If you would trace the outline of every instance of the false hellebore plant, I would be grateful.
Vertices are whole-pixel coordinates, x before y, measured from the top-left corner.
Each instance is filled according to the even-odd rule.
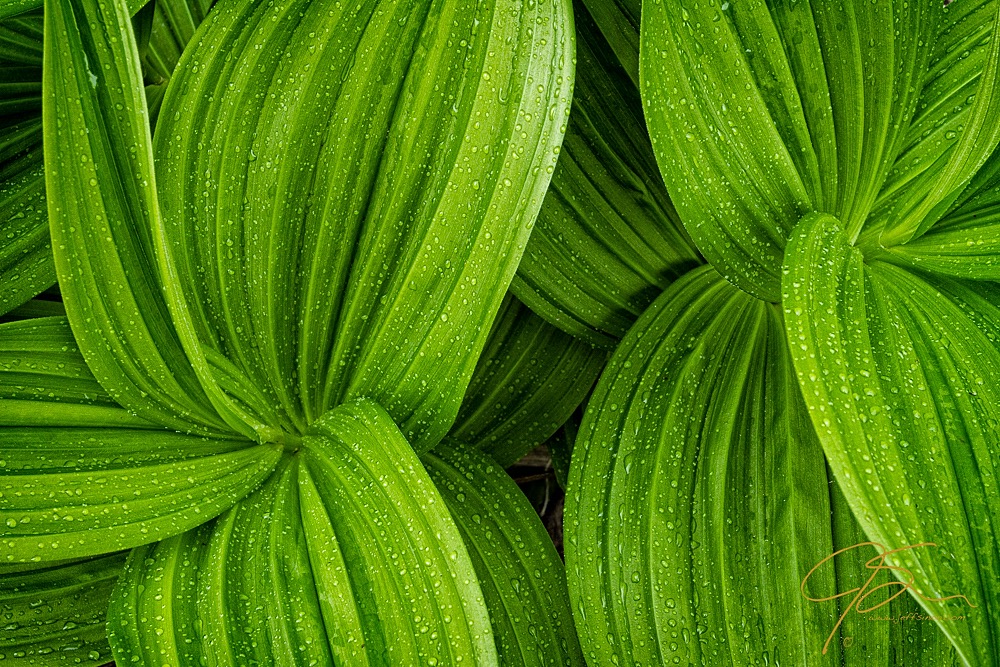
[[[0,326],[2,453],[0,468],[3,658],[39,664],[108,662],[102,624],[73,632],[72,624],[108,614],[108,636],[118,663],[152,665],[581,664],[561,563],[538,518],[506,474],[482,455],[446,439],[548,186],[565,128],[574,72],[572,16],[568,2],[370,2],[221,0],[195,33],[174,71],[168,58],[152,137],[132,13],[124,1],[50,0],[44,4],[43,125],[45,186],[52,250],[67,317],[27,318]],[[30,16],[12,27],[31,44]],[[109,588],[131,547],[108,606]]]
[[[566,515],[567,574],[584,655],[590,664],[1000,665],[1000,480],[1000,291],[997,287],[1000,209],[1000,2],[918,2],[654,0],[640,3],[590,1],[577,9],[578,71],[574,106],[560,163],[512,289],[523,301],[569,333],[616,348],[590,400],[573,452]],[[858,600],[884,553],[899,549],[883,561],[899,581]],[[899,625],[856,613],[890,600],[878,615],[898,618],[917,610],[938,623]]]
[[[1000,245],[1000,1],[704,0],[456,3],[219,0],[98,3],[94,0],[48,0],[44,13],[44,68],[36,0],[4,4],[0,41],[5,80],[0,211],[13,220],[0,265],[5,312],[59,279],[67,317],[44,317],[43,301],[19,309],[0,328],[0,613],[7,625],[0,652],[29,664],[106,663],[108,640],[122,665],[252,664],[995,665],[1000,661],[1000,480],[1000,270],[995,256]],[[552,446],[575,439],[567,487],[566,576],[537,518],[506,474],[468,442],[507,465],[569,418],[611,352],[574,439],[572,421]],[[873,563],[884,557],[897,581],[858,601]],[[879,623],[857,612],[885,601],[881,616],[932,615],[936,623]],[[42,79],[43,119],[32,105]]]

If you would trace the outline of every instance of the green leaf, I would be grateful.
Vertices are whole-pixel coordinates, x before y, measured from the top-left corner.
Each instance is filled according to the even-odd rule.
[[[453,439],[476,446],[488,454],[503,467],[507,467],[547,440],[584,400],[604,365],[607,355],[549,325],[512,296],[508,294],[493,325],[488,341],[471,380],[456,422],[449,434]]]
[[[6,525],[0,544],[0,562],[22,562],[86,556],[140,545],[188,530],[221,513],[261,483],[274,467],[280,453],[273,447],[232,440],[216,440],[169,432],[122,428],[11,427],[3,430],[4,445],[0,479],[0,493],[5,501],[0,509],[0,525]]]
[[[866,263],[860,251],[850,245],[835,219],[818,214],[804,219],[790,243],[783,287],[790,348],[803,393],[824,450],[850,506],[870,539],[894,549],[929,542],[935,546],[902,550],[893,564],[912,570],[922,607],[931,615],[967,614],[967,621],[937,620],[967,664],[995,664],[1000,640],[1000,616],[995,609],[1000,596],[1000,551],[992,518],[1000,515],[995,432],[1000,420],[1000,352],[993,342],[1000,322],[995,308],[969,316],[961,303],[975,303],[978,293],[958,282],[947,281],[951,295],[909,270],[874,260]],[[961,595],[942,604],[935,599]]]
[[[365,3],[356,11],[293,0],[272,5],[236,0],[215,7],[171,79],[155,134],[163,220],[159,232],[176,264],[165,283],[177,318],[185,302],[193,319],[182,327],[188,349],[202,348],[228,368],[233,382],[263,392],[259,402],[277,407],[266,419],[288,432],[300,431],[329,408],[355,396],[372,396],[388,409],[416,448],[425,449],[443,436],[456,415],[463,394],[541,202],[560,142],[573,78],[571,19],[566,1],[527,5],[509,0],[499,3]],[[215,90],[220,79],[232,84]]]
[[[414,452],[385,411],[367,400],[341,405],[318,420],[296,454],[287,457],[266,485],[211,524],[178,537],[133,551],[111,604],[111,641],[118,662],[167,663],[173,665],[287,665],[328,664],[373,665],[498,664],[488,618],[474,569],[454,522]]]
[[[10,17],[14,17],[23,18],[19,15],[28,14],[43,8],[44,0],[3,0],[0,3],[0,20],[6,19]],[[134,14],[145,5],[150,0],[127,0],[127,4],[130,14]]]
[[[31,665],[104,665],[110,660],[111,653],[106,634],[106,615],[112,588],[124,565],[126,553],[116,553],[87,559],[48,563],[43,566],[0,565],[0,611],[4,624],[4,633],[0,639],[0,654],[4,655],[4,664],[19,667]]]
[[[159,85],[166,84],[176,67],[185,48],[192,38],[214,4],[214,0],[156,0],[156,5],[148,52],[143,60],[148,78]]]
[[[956,277],[980,280],[1000,280],[1000,186],[1000,149],[977,175],[955,207],[923,235],[906,243],[888,249],[894,257],[893,262],[908,264],[917,268]]]
[[[8,19],[12,17],[16,17],[21,14],[40,8],[42,4],[41,0],[3,0],[0,4],[0,20]]]
[[[13,66],[17,65],[41,68],[43,52],[43,20],[40,12],[36,12],[10,19],[0,19],[0,61],[6,66]]]
[[[146,419],[174,429],[206,433],[230,431],[212,408],[213,403],[199,385],[170,318],[159,281],[151,225],[159,218],[148,124],[136,50],[128,10],[120,0],[109,4],[77,0],[48,0],[45,15],[44,127],[47,196],[55,259],[69,319],[82,352],[94,374],[115,401]],[[229,427],[240,423],[227,413]]]
[[[680,7],[676,2],[650,3],[643,17],[642,63],[643,99],[657,157],[675,205],[701,252],[735,285],[764,300],[779,301],[782,260],[787,239],[799,218],[813,211],[828,212],[840,220],[852,242],[866,229],[863,246],[897,245],[940,218],[997,145],[999,93],[995,90],[997,42],[988,38],[996,30],[999,2],[966,3],[969,7],[946,8],[928,3],[873,3],[820,0],[810,3],[771,3],[756,1]],[[954,122],[938,134],[939,125]],[[965,53],[976,54],[967,65]]]
[[[563,564],[536,512],[512,479],[495,463],[470,447],[447,441],[422,456],[422,460],[458,527],[478,576],[490,617],[500,663],[507,665],[585,665],[573,623]]]
[[[646,129],[637,88],[618,61],[585,8],[576,7],[578,73],[573,109],[556,171],[511,288],[518,298],[549,322],[576,337],[601,347],[613,347],[644,309],[671,281],[699,262],[698,254],[684,231],[663,186]]]
[[[870,560],[882,551],[873,546],[855,519],[838,485],[831,482],[830,489],[834,546],[835,551],[843,551],[833,559],[832,565],[837,581],[837,590],[824,592],[812,589],[812,580],[808,582],[810,595],[848,594],[838,598],[837,619],[844,615],[837,634],[831,640],[843,647],[841,654],[843,667],[907,667],[911,665],[931,665],[945,667],[957,667],[962,664],[957,652],[935,623],[919,619],[923,611],[914,599],[897,586],[882,586],[893,579],[889,572],[873,572]],[[875,578],[864,590],[865,598],[861,601],[853,591],[861,587],[874,574]],[[858,612],[858,603],[862,609],[872,610],[864,613]]]
[[[188,530],[224,511],[267,477],[281,455],[276,448],[234,440],[219,440],[158,430],[155,425],[133,416],[117,405],[95,380],[77,349],[65,317],[49,317],[0,325],[0,499],[0,526],[4,526],[0,543],[0,563],[46,560],[90,555],[142,544]]]
[[[66,318],[57,316],[26,320],[0,325],[0,426],[85,427],[105,427],[156,428],[153,424],[128,413],[110,398],[93,376],[79,352]]]
[[[582,6],[578,2],[574,10],[578,16],[585,11],[591,15],[617,59],[631,80],[635,89],[639,89],[639,48],[641,5],[641,0],[582,0]]]
[[[5,323],[15,321],[48,317],[61,317],[65,318],[65,309],[61,301],[55,301],[44,298],[34,298],[17,307],[0,317],[0,323]]]
[[[582,418],[582,410],[578,408],[563,425],[545,444],[551,458],[552,467],[558,484],[563,489],[567,489],[572,454]]]
[[[780,311],[736,289],[707,266],[684,275],[650,306],[616,350],[591,399],[574,448],[565,519],[567,568],[577,626],[587,661],[593,665],[746,664],[838,664],[838,646],[824,659],[822,647],[837,618],[836,602],[812,603],[800,596],[800,582],[814,565],[832,552],[828,480],[822,454],[801,399],[787,350]],[[836,588],[833,573],[825,569],[809,581],[821,592]]]
[[[1000,3],[993,1],[949,6],[941,30],[934,36],[928,68],[905,149],[901,152],[884,188],[882,209],[872,215],[884,229],[879,240],[883,246],[892,246],[920,236],[938,222],[998,145],[1000,137],[1000,41],[995,37],[1000,31]],[[881,211],[885,219],[878,220]]]
[[[0,315],[28,300],[55,282],[55,272],[49,239],[44,191],[44,171],[42,166],[41,95],[41,22],[37,17],[0,21],[0,231],[3,241],[0,245]]]

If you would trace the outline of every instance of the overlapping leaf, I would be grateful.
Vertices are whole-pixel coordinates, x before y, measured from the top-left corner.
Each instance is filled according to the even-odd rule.
[[[229,430],[203,391],[181,345],[160,286],[151,226],[159,215],[145,102],[129,13],[122,3],[101,4],[74,0],[52,0],[46,4],[46,66],[43,82],[47,195],[57,271],[76,339],[90,368],[115,401],[139,415],[170,428],[208,433]],[[238,418],[224,412],[230,427],[239,427]],[[92,30],[91,25],[107,26],[105,30]],[[254,430],[243,428],[244,435],[253,435]]]
[[[490,617],[500,663],[507,665],[585,665],[571,614],[564,568],[549,536],[531,505],[510,477],[494,462],[469,447],[447,441],[422,457],[429,474],[442,496],[461,533],[478,576]]]
[[[0,20],[0,313],[4,313],[34,296],[55,282],[55,272],[51,257],[44,192],[44,173],[42,165],[41,96],[40,84],[42,59],[41,17],[32,16],[23,18]]]
[[[951,210],[925,234],[905,244],[889,248],[896,262],[904,262],[923,269],[956,277],[995,281],[1000,279],[1000,187],[1000,150],[997,150]]]
[[[787,664],[822,664],[825,641],[838,618],[836,602],[811,603],[799,595],[800,582],[814,565],[832,553],[828,480],[822,454],[802,403],[786,346],[780,312],[729,285],[712,268],[691,271],[665,292],[648,310],[618,348],[596,390],[576,440],[568,494],[566,525],[567,565],[576,618],[587,660],[592,664],[670,664],[741,665],[762,661]],[[829,595],[837,587],[832,570],[823,570],[809,584]],[[836,664],[839,647],[833,646],[829,664]]]
[[[993,1],[946,8],[925,3],[819,2],[808,3],[714,2],[685,7],[673,2],[650,3],[643,17],[642,63],[643,101],[661,169],[677,209],[701,251],[731,281],[757,297],[778,302],[784,246],[799,217],[816,210],[836,215],[853,241],[867,224],[866,246],[896,245],[927,229],[950,206],[996,146],[1000,133],[1000,89],[996,86],[999,41],[990,38],[1000,24],[1000,4]]]
[[[53,317],[0,325],[0,423],[4,445],[0,460],[0,563],[49,560],[98,554],[142,544],[187,530],[220,513],[249,492],[266,477],[278,459],[278,450],[246,441],[210,439],[156,429],[154,425],[129,414],[109,399],[84,363],[64,318]]]
[[[842,620],[830,643],[841,646],[840,653],[843,667],[899,667],[913,665],[927,665],[937,667],[956,667],[962,663],[954,647],[936,625],[924,616],[924,611],[912,596],[902,590],[899,583],[886,586],[893,578],[887,571],[874,571],[872,559],[884,551],[873,545],[857,523],[839,487],[831,483],[830,492],[834,550],[841,553],[819,567],[832,569],[836,577],[838,598],[837,618]],[[814,589],[811,578],[801,589],[813,596],[821,596],[825,593]],[[874,573],[874,578],[863,590],[859,592]]]
[[[545,322],[509,294],[500,309],[463,401],[457,420],[449,435],[456,440],[469,443],[483,450],[502,466],[509,466],[550,437],[583,401],[595,382],[606,360],[606,353],[573,338]]]
[[[908,270],[880,262],[865,262],[830,216],[816,215],[804,219],[790,243],[783,286],[790,348],[809,411],[831,465],[861,526],[872,540],[895,548],[931,542],[935,547],[902,551],[895,564],[908,568],[915,576],[922,606],[935,615],[936,599],[955,596],[946,607],[967,613],[967,621],[940,620],[940,624],[967,664],[993,664],[997,658],[1000,627],[997,611],[1000,553],[994,521],[1000,509],[995,432],[998,422],[1000,355],[995,343],[999,322],[997,308],[971,287],[949,280],[924,278]]]
[[[41,566],[21,565],[0,565],[0,617],[3,623],[3,633],[0,637],[0,652],[4,657],[4,664],[19,667],[30,665],[103,665],[109,662],[111,655],[106,633],[106,611],[113,586],[125,562],[124,552],[87,559],[48,563]]]
[[[473,565],[443,501],[414,452],[385,411],[364,400],[335,408],[315,424],[297,453],[284,459],[279,470],[261,489],[211,524],[164,542],[134,550],[112,604],[110,630],[117,660],[149,664],[194,665],[312,664],[391,665],[498,664],[487,613]]]
[[[511,290],[536,312],[564,331],[598,346],[613,347],[647,305],[675,278],[700,261],[681,225],[664,188],[645,127],[637,87],[613,52],[586,9],[578,3],[575,9],[578,36],[578,74],[572,114],[556,171]],[[603,12],[618,16],[612,5]]]
[[[214,367],[197,362],[203,383],[213,384],[223,365],[236,385],[262,392],[253,405],[278,407],[260,418],[287,432],[300,431],[327,409],[354,395],[373,396],[386,406],[418,450],[434,444],[449,427],[538,208],[561,138],[573,75],[568,9],[562,2],[451,5],[433,2],[386,6],[372,1],[356,8],[289,2],[278,5],[233,2],[217,5],[171,79],[157,128],[158,173],[164,217],[160,238],[176,261],[166,283],[175,317],[182,321],[189,355],[202,348]]]

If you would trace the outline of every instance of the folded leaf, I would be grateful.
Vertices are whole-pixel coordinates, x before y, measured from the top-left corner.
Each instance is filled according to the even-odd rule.
[[[215,521],[196,531],[134,551],[113,598],[110,615],[111,641],[118,663],[140,662],[179,665],[329,664],[372,665],[498,664],[487,614],[472,563],[443,501],[412,450],[384,410],[365,400],[338,407],[316,422],[297,453],[286,458],[266,485]]]
[[[664,188],[645,126],[638,92],[585,8],[577,5],[578,65],[573,111],[553,179],[511,289],[523,302],[551,323],[574,336],[598,346],[613,347],[647,305],[674,279],[700,262],[698,255],[683,229]],[[612,2],[605,10],[614,13]]]
[[[606,362],[606,353],[573,338],[548,324],[513,297],[508,294],[494,323],[486,346],[475,370],[456,422],[449,435],[456,440],[468,443],[484,451],[503,467],[509,466],[550,437],[583,401]]]
[[[160,233],[177,267],[166,284],[178,319],[185,303],[193,319],[184,327],[187,350],[202,349],[240,385],[264,392],[259,402],[278,407],[275,414],[262,416],[286,432],[301,431],[327,409],[355,396],[372,396],[385,405],[418,450],[434,444],[450,426],[539,206],[560,144],[574,71],[568,3],[390,3],[368,2],[359,7],[328,7],[295,0],[270,5],[236,0],[217,5],[201,29],[196,47],[185,51],[164,99],[156,134],[158,175],[164,216]]]
[[[1000,58],[1000,2],[993,1],[948,7],[940,31],[933,37],[931,55],[908,141],[908,149],[901,152],[884,190],[898,190],[882,208],[885,218],[880,244],[890,246],[905,242],[924,233],[938,222],[998,145],[1000,139]]]
[[[585,665],[573,622],[563,564],[548,534],[531,505],[512,479],[494,462],[468,446],[446,441],[421,457],[458,527],[476,571],[489,613],[500,663],[507,665]]]
[[[1000,516],[995,429],[1000,420],[1000,352],[993,343],[1000,322],[995,308],[970,316],[964,308],[979,295],[972,289],[948,280],[951,296],[908,269],[864,259],[829,216],[816,215],[803,219],[789,247],[784,282],[784,306],[790,347],[805,400],[828,460],[849,503],[869,539],[895,549],[922,544],[929,546],[902,550],[892,564],[912,571],[918,600],[928,614],[946,618],[937,621],[967,664],[995,664],[1000,644],[1000,584],[994,574],[1000,570],[1000,549],[993,517]],[[967,615],[967,621],[946,620],[957,614]]]
[[[707,267],[686,274],[654,302],[622,342],[595,390],[576,441],[567,495],[566,548],[571,597],[585,655],[590,664],[675,664],[745,665],[760,661],[787,664],[837,664],[839,649],[835,644],[824,659],[823,646],[837,619],[836,601],[813,603],[800,596],[799,584],[812,567],[832,552],[828,482],[822,454],[801,400],[788,353],[780,313],[770,305],[745,295]],[[809,583],[820,593],[837,587],[832,570],[822,570]]]
[[[125,562],[126,553],[116,553],[87,559],[44,564],[44,566],[0,565],[0,615],[4,623],[4,632],[0,639],[0,654],[4,654],[4,664],[19,667],[30,665],[105,665],[112,656],[106,633],[106,615],[112,588]]]
[[[241,425],[237,418],[228,414],[228,425],[218,416],[186,358],[163,296],[152,239],[152,227],[159,217],[149,133],[138,60],[129,14],[122,0],[106,4],[79,0],[49,0],[46,5],[44,106],[46,185],[56,264],[70,322],[83,355],[98,380],[116,402],[148,420],[179,430],[197,430],[204,433],[228,431]]]

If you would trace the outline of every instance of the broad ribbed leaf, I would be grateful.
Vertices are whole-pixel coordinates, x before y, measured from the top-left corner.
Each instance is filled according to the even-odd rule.
[[[778,302],[785,243],[799,218],[812,211],[828,212],[839,218],[852,241],[869,225],[868,246],[898,244],[936,220],[962,190],[995,147],[1000,133],[1000,88],[996,87],[997,32],[1000,4],[993,0],[949,7],[931,3],[819,0],[809,3],[722,2],[685,6],[674,1],[648,4],[643,16],[642,62],[643,100],[660,167],[677,209],[703,254],[733,283],[760,298]]]
[[[834,550],[841,553],[820,567],[835,573],[837,584],[836,591],[815,590],[811,576],[805,588],[810,595],[843,594],[838,600],[837,618],[844,617],[831,641],[842,646],[841,657],[843,667],[908,667],[912,666],[955,667],[962,664],[955,649],[938,627],[927,619],[921,620],[924,612],[914,598],[901,590],[899,584],[883,586],[894,579],[889,571],[873,571],[871,562],[882,550],[870,545],[870,541],[857,523],[847,502],[836,483],[830,484]],[[858,599],[856,590],[862,588],[874,573],[874,577],[864,590],[865,599]],[[832,618],[827,621],[831,628],[836,620]]]
[[[591,389],[606,361],[606,353],[573,338],[545,322],[509,294],[501,308],[471,380],[456,422],[449,435],[456,440],[474,445],[488,454],[503,467],[509,466],[550,437],[580,404]]]
[[[576,337],[602,347],[613,347],[643,310],[672,280],[698,263],[699,258],[674,211],[660,177],[645,126],[637,87],[629,78],[585,8],[577,4],[578,69],[572,114],[556,170],[511,289],[524,303],[554,325]]]
[[[92,375],[78,349],[66,318],[58,316],[27,320],[0,325],[0,426],[85,427],[103,427],[156,428],[153,424],[130,414],[111,399]]]
[[[885,226],[880,239],[881,245],[892,246],[922,234],[938,222],[998,145],[1000,138],[1000,35],[1000,2],[986,1],[950,6],[938,32],[933,38],[928,67],[912,124],[880,199],[881,207],[872,214],[878,227]]]
[[[42,9],[45,0],[0,0],[0,20],[11,17],[24,18],[20,15],[32,16],[38,10]],[[126,0],[129,9],[131,14],[136,13],[142,7],[147,4],[148,0]]]
[[[734,288],[709,267],[692,270],[656,300],[617,349],[593,396],[576,442],[567,494],[566,535],[567,567],[576,620],[586,658],[593,665],[667,665],[824,664],[821,650],[837,618],[836,602],[811,603],[799,594],[800,581],[817,562],[832,553],[827,468],[802,403],[786,346],[780,311]],[[832,570],[816,574],[809,583],[823,593],[836,588]],[[832,647],[829,664],[837,664],[838,647]]]
[[[44,171],[42,165],[41,90],[42,39],[40,17],[0,20],[0,315],[34,296],[55,282],[55,271],[51,256],[44,191]]]
[[[496,665],[497,661],[487,613],[472,564],[445,504],[413,451],[384,410],[364,400],[338,407],[318,420],[296,454],[287,457],[266,485],[214,522],[179,537],[133,551],[111,605],[111,640],[119,664],[220,665]]]
[[[178,321],[189,307],[192,322],[183,325],[187,350],[204,349],[219,373],[222,366],[235,384],[262,392],[256,403],[274,408],[261,418],[288,432],[302,431],[316,417],[351,396],[372,396],[386,407],[418,450],[434,444],[450,426],[535,217],[561,142],[573,76],[573,38],[567,2],[364,3],[348,7],[295,0],[272,4],[233,0],[216,5],[170,80],[156,132],[157,167],[164,216],[160,236],[177,265],[166,284]],[[204,382],[211,385],[207,366],[198,364]]]
[[[3,624],[3,632],[0,636],[0,651],[5,666],[20,667],[43,665],[105,665],[112,658],[106,632],[106,615],[112,588],[124,565],[126,553],[117,553],[86,559],[44,564],[44,566],[0,565],[0,620]]]
[[[159,217],[146,110],[129,12],[123,1],[98,3],[87,0],[50,0],[46,5],[46,66],[43,83],[47,196],[57,270],[74,333],[89,367],[114,400],[143,417],[171,428],[207,432],[228,430],[213,409],[187,359],[169,316],[157,274],[151,227]],[[235,416],[228,415],[229,425],[240,425]]]
[[[91,555],[143,544],[188,530],[222,512],[257,486],[272,471],[280,453],[274,447],[229,440],[216,440],[169,432],[126,428],[12,427],[3,429],[3,459],[0,468],[0,525],[5,525],[0,542],[0,562],[48,560]]]
[[[551,540],[534,509],[514,482],[496,463],[469,447],[446,441],[423,456],[422,460],[458,527],[478,576],[490,617],[500,663],[506,665],[585,665],[571,614],[564,568]]]
[[[183,51],[214,4],[214,0],[156,0],[149,43],[142,60],[146,84],[146,95],[151,123],[155,124],[166,88]]]
[[[957,277],[981,280],[1000,280],[1000,197],[1000,150],[998,150],[979,173],[953,209],[925,234],[907,243],[890,248],[896,262],[904,262],[919,268]]]
[[[182,532],[219,514],[255,488],[275,466],[280,453],[272,446],[255,446],[248,441],[218,440],[165,431],[123,410],[102,390],[79,354],[65,317],[51,317],[0,324],[0,527],[0,563],[46,560],[92,555],[142,544]]]
[[[870,539],[893,548],[932,542],[935,546],[902,551],[892,563],[912,570],[921,604],[930,615],[965,614],[967,621],[938,621],[967,664],[995,664],[1000,651],[1000,579],[1000,555],[994,517],[1000,516],[996,430],[1000,420],[1000,353],[993,343],[1000,323],[996,310],[979,307],[971,317],[964,309],[978,294],[960,283],[947,281],[950,295],[911,271],[880,262],[865,262],[861,252],[850,246],[837,221],[818,214],[802,221],[789,247],[784,284],[784,304],[789,342],[805,400],[830,464],[853,511]],[[943,603],[933,600],[960,595]]]
[[[635,88],[639,89],[639,48],[641,5],[641,0],[582,0],[583,5],[599,27],[610,48],[631,80]],[[582,11],[577,9],[578,15]]]

